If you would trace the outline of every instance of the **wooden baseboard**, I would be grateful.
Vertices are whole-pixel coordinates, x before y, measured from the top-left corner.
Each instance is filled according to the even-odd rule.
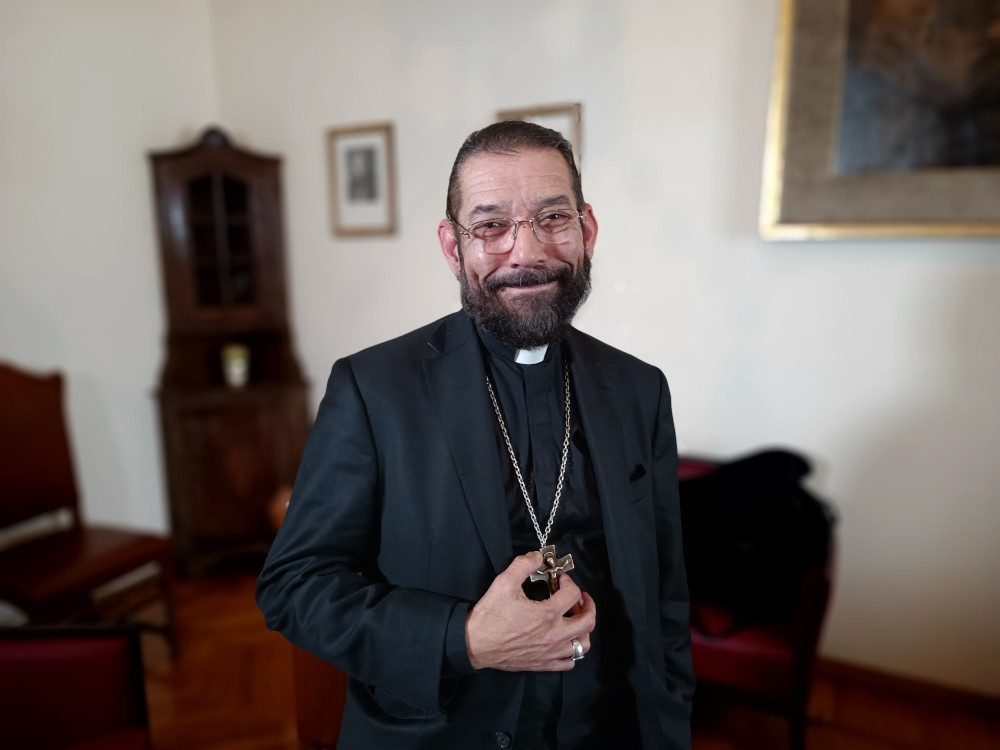
[[[1000,698],[887,673],[836,660],[819,658],[816,663],[815,670],[816,677],[827,677],[842,682],[854,683],[860,687],[873,689],[885,694],[896,694],[909,700],[917,700],[932,703],[939,707],[983,715],[995,719],[1000,716]]]

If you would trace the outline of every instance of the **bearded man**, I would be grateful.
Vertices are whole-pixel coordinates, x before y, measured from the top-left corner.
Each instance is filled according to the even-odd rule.
[[[590,291],[590,264],[599,229],[592,208],[585,201],[570,146],[558,133],[534,124],[509,120],[471,134],[458,153],[449,182],[446,217],[437,229],[446,263],[460,282],[463,311],[336,362],[302,461],[289,508],[258,583],[257,598],[269,627],[350,675],[339,748],[529,749],[690,748],[690,701],[693,685],[676,473],[676,448],[667,383],[659,370],[571,328],[571,319]]]

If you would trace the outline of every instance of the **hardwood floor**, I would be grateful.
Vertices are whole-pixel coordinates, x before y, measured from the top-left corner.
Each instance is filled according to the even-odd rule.
[[[291,647],[278,635],[267,630],[253,600],[253,576],[180,581],[175,592],[180,656],[172,662],[162,637],[144,636],[147,693],[154,750],[297,750]],[[984,699],[979,706],[959,707],[930,691],[925,696],[829,669],[817,676],[810,707],[808,750],[1000,750],[1000,717],[994,709],[999,703]],[[783,720],[731,705],[700,705],[695,726],[694,750],[786,750],[786,726]]]
[[[177,583],[175,613],[178,631],[179,655],[173,662],[163,639],[151,634],[144,638],[147,697],[154,750],[295,750],[297,746],[295,720],[291,646],[279,635],[267,630],[253,599],[254,576],[230,577]]]

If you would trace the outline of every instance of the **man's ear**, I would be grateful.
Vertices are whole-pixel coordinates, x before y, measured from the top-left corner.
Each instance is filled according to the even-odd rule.
[[[438,230],[438,237],[442,252],[449,267],[456,278],[460,278],[461,272],[461,260],[458,249],[458,239],[455,227],[451,220],[445,219],[439,223]]]
[[[584,205],[582,222],[583,226],[583,234],[585,253],[587,258],[592,258],[594,253],[598,231],[598,224],[591,205],[589,203]]]

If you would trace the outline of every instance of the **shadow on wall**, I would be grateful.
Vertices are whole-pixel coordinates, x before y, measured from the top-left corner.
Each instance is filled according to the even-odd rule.
[[[945,304],[926,304],[921,327],[926,337],[921,364],[925,371],[912,374],[920,382],[931,383],[925,397],[871,424],[858,424],[858,437],[869,447],[853,483],[850,505],[844,507],[841,602],[838,641],[849,642],[852,656],[886,670],[1000,696],[1000,600],[995,576],[1000,567],[1000,545],[995,537],[1000,526],[1000,338],[995,327],[1000,318],[1000,269],[978,267],[952,289]]]

